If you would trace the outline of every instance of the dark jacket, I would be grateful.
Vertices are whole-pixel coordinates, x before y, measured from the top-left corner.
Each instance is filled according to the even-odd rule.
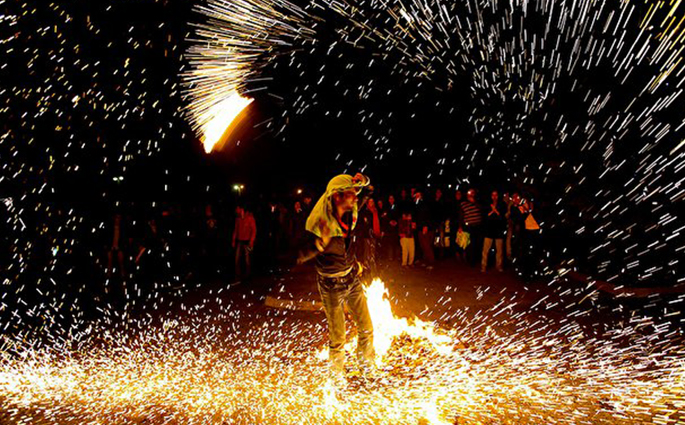
[[[415,213],[414,215],[417,227],[419,233],[424,226],[428,227],[429,231],[433,230],[436,222],[433,214],[432,205],[424,200],[415,203]]]
[[[432,200],[430,206],[432,216],[435,222],[436,227],[449,218],[449,206],[447,201],[443,197],[439,200]]]
[[[398,235],[398,229],[399,221],[401,217],[397,204],[393,205],[389,205],[382,211],[381,216],[381,229],[385,236],[391,238],[396,238]],[[396,223],[393,227],[391,224],[390,221],[395,221]]]
[[[307,217],[307,213],[303,210],[299,212],[293,210],[293,211],[290,217],[290,224],[289,234],[292,239],[292,243],[294,246],[298,246],[301,244],[304,237],[306,233],[305,226],[306,221]]]
[[[507,209],[505,204],[499,201],[496,208],[499,214],[491,213],[491,206],[489,205],[484,208],[484,236],[488,238],[501,239],[505,237],[507,226],[506,213]]]
[[[374,228],[373,223],[374,219],[374,215],[367,207],[365,210],[360,212],[357,224],[355,231],[355,234],[361,238],[365,239],[366,238],[373,239],[377,237],[374,232]],[[380,221],[380,215],[379,218]]]

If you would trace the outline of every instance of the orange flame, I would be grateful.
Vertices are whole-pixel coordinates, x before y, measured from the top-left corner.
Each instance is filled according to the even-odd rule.
[[[201,126],[202,140],[206,153],[210,153],[216,144],[220,141],[222,136],[226,131],[234,122],[236,118],[246,107],[252,103],[254,99],[246,98],[236,93],[211,107],[206,113],[202,120],[205,124]]]

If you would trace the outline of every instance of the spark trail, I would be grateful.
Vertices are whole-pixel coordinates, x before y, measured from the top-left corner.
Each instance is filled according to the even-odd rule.
[[[440,328],[429,322],[393,316],[384,283],[376,279],[366,290],[373,319],[384,384],[358,387],[327,397],[326,363],[318,358],[317,347],[322,341],[322,330],[317,324],[286,317],[253,324],[243,331],[225,329],[226,324],[240,320],[240,312],[229,307],[214,315],[196,314],[188,319],[173,318],[123,339],[121,333],[93,331],[91,337],[100,341],[81,341],[77,350],[15,348],[1,357],[0,389],[10,420],[73,422],[138,423],[142,420],[169,423],[407,423],[673,423],[684,420],[681,415],[685,406],[685,369],[682,347],[657,330],[647,338],[629,327],[596,337],[587,336],[577,324],[568,320],[562,327],[541,319],[531,321],[504,300],[481,314],[471,317],[464,311],[453,311],[454,328]],[[650,327],[648,319],[635,319]]]

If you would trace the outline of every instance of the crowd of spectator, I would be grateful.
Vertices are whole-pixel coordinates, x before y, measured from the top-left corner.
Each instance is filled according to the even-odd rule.
[[[421,189],[400,190],[398,198],[393,193],[384,198],[370,199],[360,218],[361,227],[360,232],[364,241],[364,254],[362,258],[371,263],[371,268],[377,267],[376,257],[387,265],[398,264],[404,267],[420,266],[432,270],[437,261],[453,258],[474,267],[480,267],[481,272],[486,274],[493,245],[495,249],[495,270],[503,272],[505,264],[515,267],[523,276],[532,277],[537,260],[535,250],[540,227],[533,213],[533,202],[516,192],[500,194],[496,189],[488,193],[489,197],[485,202],[480,202],[476,189],[469,189],[465,194],[459,189],[447,197],[442,189],[433,190],[430,197],[426,197]]]
[[[226,279],[237,283],[250,279],[254,270],[262,273],[289,266],[294,253],[308,236],[304,225],[313,206],[312,196],[306,194],[285,201],[237,202],[217,212],[216,206],[210,205],[183,212],[181,207],[165,209],[159,216],[142,221],[116,212],[106,233],[106,254],[103,266],[108,279],[135,279],[141,281],[184,281],[214,279]],[[451,259],[479,268],[484,273],[494,270],[503,271],[505,267],[513,267],[524,277],[532,277],[539,259],[536,249],[540,229],[531,200],[516,192],[500,194],[496,189],[481,195],[474,189],[450,191],[435,189],[426,197],[424,189],[412,188],[384,195],[374,194],[361,209],[355,233],[359,241],[358,257],[375,276],[383,268],[397,266],[434,268],[436,262]],[[490,259],[494,250],[494,262]]]

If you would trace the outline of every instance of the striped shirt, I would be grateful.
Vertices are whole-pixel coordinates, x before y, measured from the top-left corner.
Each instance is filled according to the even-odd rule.
[[[480,224],[482,220],[482,216],[481,211],[477,204],[466,201],[462,201],[461,204],[462,214],[465,225],[475,225]]]

